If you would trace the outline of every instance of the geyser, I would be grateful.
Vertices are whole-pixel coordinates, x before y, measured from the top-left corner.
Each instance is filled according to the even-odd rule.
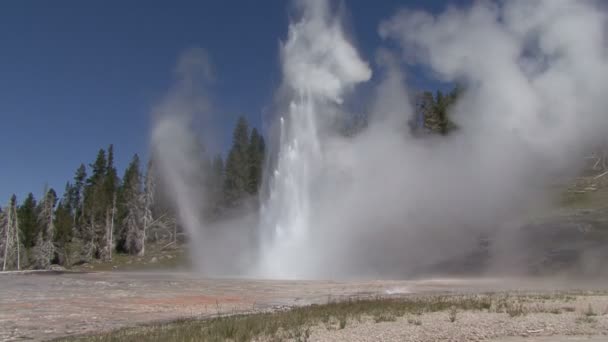
[[[271,230],[264,235],[269,241],[262,240],[260,271],[262,276],[277,277],[304,277],[315,273],[314,266],[306,260],[313,258],[315,251],[310,237],[313,212],[311,206],[314,194],[314,182],[320,175],[319,171],[324,159],[319,127],[332,111],[332,106],[341,103],[343,93],[358,83],[369,79],[372,75],[369,67],[359,57],[356,51],[345,38],[338,21],[329,15],[328,4],[320,0],[304,5],[304,12],[300,21],[290,26],[287,40],[281,48],[285,86],[291,97],[287,113],[280,118],[280,138],[277,164],[272,177],[268,201],[263,205],[261,215],[262,229]]]
[[[298,1],[299,19],[290,25],[288,35],[281,47],[283,80],[279,102],[288,104],[277,116],[279,135],[276,150],[266,174],[269,195],[262,197],[257,242],[242,238],[251,233],[251,220],[224,223],[219,230],[181,210],[179,219],[204,252],[204,272],[243,274],[259,277],[284,278],[402,277],[426,271],[447,260],[457,260],[469,254],[482,238],[508,236],[530,205],[546,200],[546,189],[554,174],[575,172],[583,152],[606,132],[607,87],[606,11],[592,1],[515,1],[496,4],[481,2],[465,8],[450,8],[438,15],[421,12],[402,11],[380,25],[379,34],[391,43],[379,50],[374,94],[367,108],[368,125],[354,135],[346,136],[335,129],[336,124],[348,116],[346,105],[357,84],[371,80],[371,69],[348,40],[328,1]],[[465,90],[449,113],[458,128],[447,136],[413,136],[406,122],[415,115],[405,80],[409,66],[422,66],[441,82],[462,84]],[[182,154],[184,158],[168,157],[163,175],[167,183],[176,182],[172,189],[175,202],[200,196],[181,189],[180,182],[189,183],[188,157],[179,146],[166,152]],[[505,238],[499,246],[490,247],[494,265],[521,252]],[[157,144],[176,144],[170,139],[157,139]],[[396,42],[400,51],[390,49]],[[163,132],[161,120],[157,129]]]

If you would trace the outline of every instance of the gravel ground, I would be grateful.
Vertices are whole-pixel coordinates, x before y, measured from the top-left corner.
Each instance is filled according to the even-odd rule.
[[[341,282],[331,281],[294,281],[227,279],[207,279],[188,273],[131,273],[123,272],[73,273],[0,273],[0,341],[40,341],[63,336],[104,331],[145,323],[191,317],[204,318],[225,314],[266,311],[281,308],[351,298],[438,293],[473,293],[497,291],[551,291],[577,289],[598,289],[607,288],[606,282],[592,283],[568,282],[545,279],[440,279],[409,281],[394,281],[386,280]],[[420,326],[407,323],[407,318],[400,318],[395,322],[350,324],[342,331],[318,331],[317,340],[342,341],[371,341],[384,340],[425,341],[414,337],[435,336],[483,336],[487,337],[520,334],[530,330],[544,329],[539,334],[596,333],[606,329],[606,316],[598,316],[595,324],[575,324],[576,313],[531,315],[512,319],[505,314],[484,314],[464,312],[459,314],[456,323],[446,322],[448,313],[423,315]],[[604,305],[605,297],[598,297],[598,305]]]
[[[567,300],[540,300],[525,304],[526,313],[513,317],[506,312],[474,311],[457,312],[455,322],[450,321],[448,312],[440,312],[400,317],[395,317],[395,321],[377,322],[372,317],[359,321],[350,320],[342,330],[335,322],[322,326],[317,326],[312,329],[309,341],[351,341],[355,342],[372,341],[415,341],[419,342],[436,341],[493,341],[500,342],[541,341],[545,342],[578,341],[608,341],[608,296],[577,296],[567,298]],[[588,312],[590,304],[593,311]]]

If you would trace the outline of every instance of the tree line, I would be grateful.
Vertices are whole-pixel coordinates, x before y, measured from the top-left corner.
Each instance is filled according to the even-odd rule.
[[[144,255],[146,242],[169,238],[175,239],[180,229],[170,204],[162,197],[153,155],[143,169],[139,156],[135,154],[120,179],[114,164],[114,148],[111,144],[107,149],[100,149],[93,163],[86,166],[82,164],[78,167],[72,180],[67,183],[61,199],[53,189],[45,189],[42,198],[37,200],[31,192],[20,205],[15,195],[11,197],[7,206],[0,209],[0,258],[3,270],[25,267],[43,269],[55,264],[67,266],[96,259],[106,261],[111,260],[113,252]],[[210,156],[201,146],[201,191],[206,194],[206,200],[200,209],[204,217],[210,220],[220,219],[234,209],[256,202],[261,183],[266,150],[264,138],[255,128],[251,129],[245,117],[240,117],[234,126],[231,147],[225,158],[220,155]],[[457,87],[445,95],[441,92],[421,92],[415,95],[415,114],[410,123],[410,129],[416,133],[447,135],[457,128],[448,114],[462,92],[462,88]],[[355,135],[367,126],[368,117],[357,117],[340,129],[344,135]]]
[[[143,168],[142,162],[136,153],[120,178],[114,160],[114,146],[110,145],[105,149],[100,149],[92,163],[87,166],[83,163],[77,168],[71,181],[67,182],[60,199],[53,188],[45,189],[39,200],[30,192],[22,203],[18,203],[16,196],[12,195],[7,206],[0,208],[0,257],[2,270],[31,268],[48,269],[52,263],[65,266],[97,260],[110,261],[114,252],[144,256],[147,242],[162,239],[176,239],[180,228],[175,219],[174,211],[163,197],[153,155]],[[256,198],[261,184],[265,149],[264,138],[255,128],[251,129],[246,119],[240,116],[233,130],[232,145],[225,159],[221,154],[210,156],[201,148],[202,174],[201,190],[207,194],[208,201],[202,210],[208,219],[218,219],[227,211]]]

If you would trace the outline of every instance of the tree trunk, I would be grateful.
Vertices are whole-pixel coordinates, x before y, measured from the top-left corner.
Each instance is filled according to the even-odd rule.
[[[109,253],[110,261],[112,260],[113,240],[114,220],[115,213],[116,209],[116,193],[114,193],[113,196],[113,202],[111,215],[111,219],[109,237],[109,243],[110,249]]]
[[[18,217],[15,211],[15,234],[17,246],[17,270],[20,270],[20,245],[19,232],[19,228]],[[16,207],[15,210],[16,212]]]
[[[8,255],[9,239],[9,234],[11,223],[11,211],[10,206],[8,211],[7,218],[7,222],[5,232],[5,246],[2,271],[6,271],[6,264]]]

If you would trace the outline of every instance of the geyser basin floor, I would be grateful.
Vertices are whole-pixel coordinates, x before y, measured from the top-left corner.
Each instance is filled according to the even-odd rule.
[[[260,311],[279,306],[305,305],[312,303],[325,303],[331,298],[336,299],[361,296],[396,295],[412,293],[454,292],[480,292],[513,290],[601,289],[601,283],[590,284],[554,282],[549,280],[461,279],[444,279],[409,281],[391,281],[387,280],[347,282],[323,281],[300,281],[221,279],[204,279],[192,274],[182,273],[116,273],[12,273],[0,274],[0,340],[43,340],[61,336],[108,330],[146,322],[168,320],[186,317],[209,317],[222,313]]]

